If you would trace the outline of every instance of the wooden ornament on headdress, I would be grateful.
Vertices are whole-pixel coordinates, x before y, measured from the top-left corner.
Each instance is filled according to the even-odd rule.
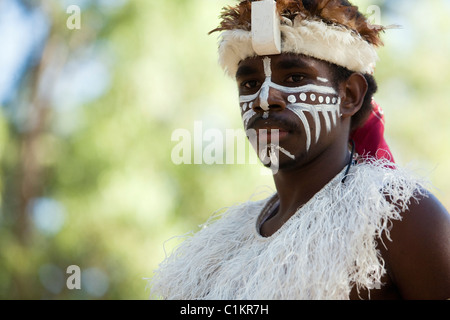
[[[281,42],[280,19],[276,7],[276,2],[273,0],[262,0],[264,1],[252,2],[252,14],[251,19],[252,31],[252,45],[255,53],[261,56],[268,55],[275,55],[281,53]]]

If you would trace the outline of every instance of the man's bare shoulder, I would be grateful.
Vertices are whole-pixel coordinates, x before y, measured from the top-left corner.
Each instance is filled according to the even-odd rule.
[[[386,238],[382,240],[386,246],[387,250],[381,249],[393,282],[404,299],[450,299],[450,214],[432,193],[427,192],[416,200],[412,200],[408,211],[402,213],[402,220],[394,222],[390,233],[391,241]]]

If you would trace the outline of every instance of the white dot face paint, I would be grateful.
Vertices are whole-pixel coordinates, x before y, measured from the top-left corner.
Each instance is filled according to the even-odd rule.
[[[292,103],[292,104],[297,102],[297,100],[295,96],[294,95],[290,95],[287,100],[288,100],[288,102]]]
[[[319,104],[299,103],[290,104],[286,107],[297,115],[305,128],[306,136],[306,147],[308,151],[312,143],[312,136],[309,124],[304,112],[307,112],[312,115],[315,125],[315,142],[319,142],[321,131],[321,120],[319,113],[322,115],[325,123],[327,133],[331,132],[332,126],[337,126],[337,119],[340,115],[340,99],[328,97],[319,96]],[[316,97],[315,94],[311,94],[311,99],[314,103]],[[330,104],[330,100],[339,103]],[[325,99],[326,104],[322,104]]]

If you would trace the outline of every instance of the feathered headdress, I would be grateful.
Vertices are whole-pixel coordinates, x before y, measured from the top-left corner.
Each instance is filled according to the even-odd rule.
[[[220,26],[209,33],[221,32],[219,48],[219,62],[226,72],[234,78],[239,62],[250,57],[257,56],[252,39],[252,5],[256,2],[272,2],[275,8],[275,13],[279,19],[279,29],[281,33],[281,52],[285,52],[302,54],[342,66],[352,71],[372,74],[378,59],[376,48],[382,45],[380,34],[386,28],[378,25],[372,25],[364,15],[359,12],[357,7],[352,5],[346,0],[277,0],[275,5],[272,0],[243,0],[238,5],[226,7],[222,12]]]

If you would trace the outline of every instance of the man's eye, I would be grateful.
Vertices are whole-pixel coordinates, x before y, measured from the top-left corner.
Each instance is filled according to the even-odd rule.
[[[305,78],[304,76],[300,75],[293,75],[289,77],[286,80],[286,82],[295,83],[303,81]]]
[[[241,84],[241,86],[247,89],[252,89],[256,88],[259,84],[260,83],[256,80],[249,80],[251,81],[246,81]]]

